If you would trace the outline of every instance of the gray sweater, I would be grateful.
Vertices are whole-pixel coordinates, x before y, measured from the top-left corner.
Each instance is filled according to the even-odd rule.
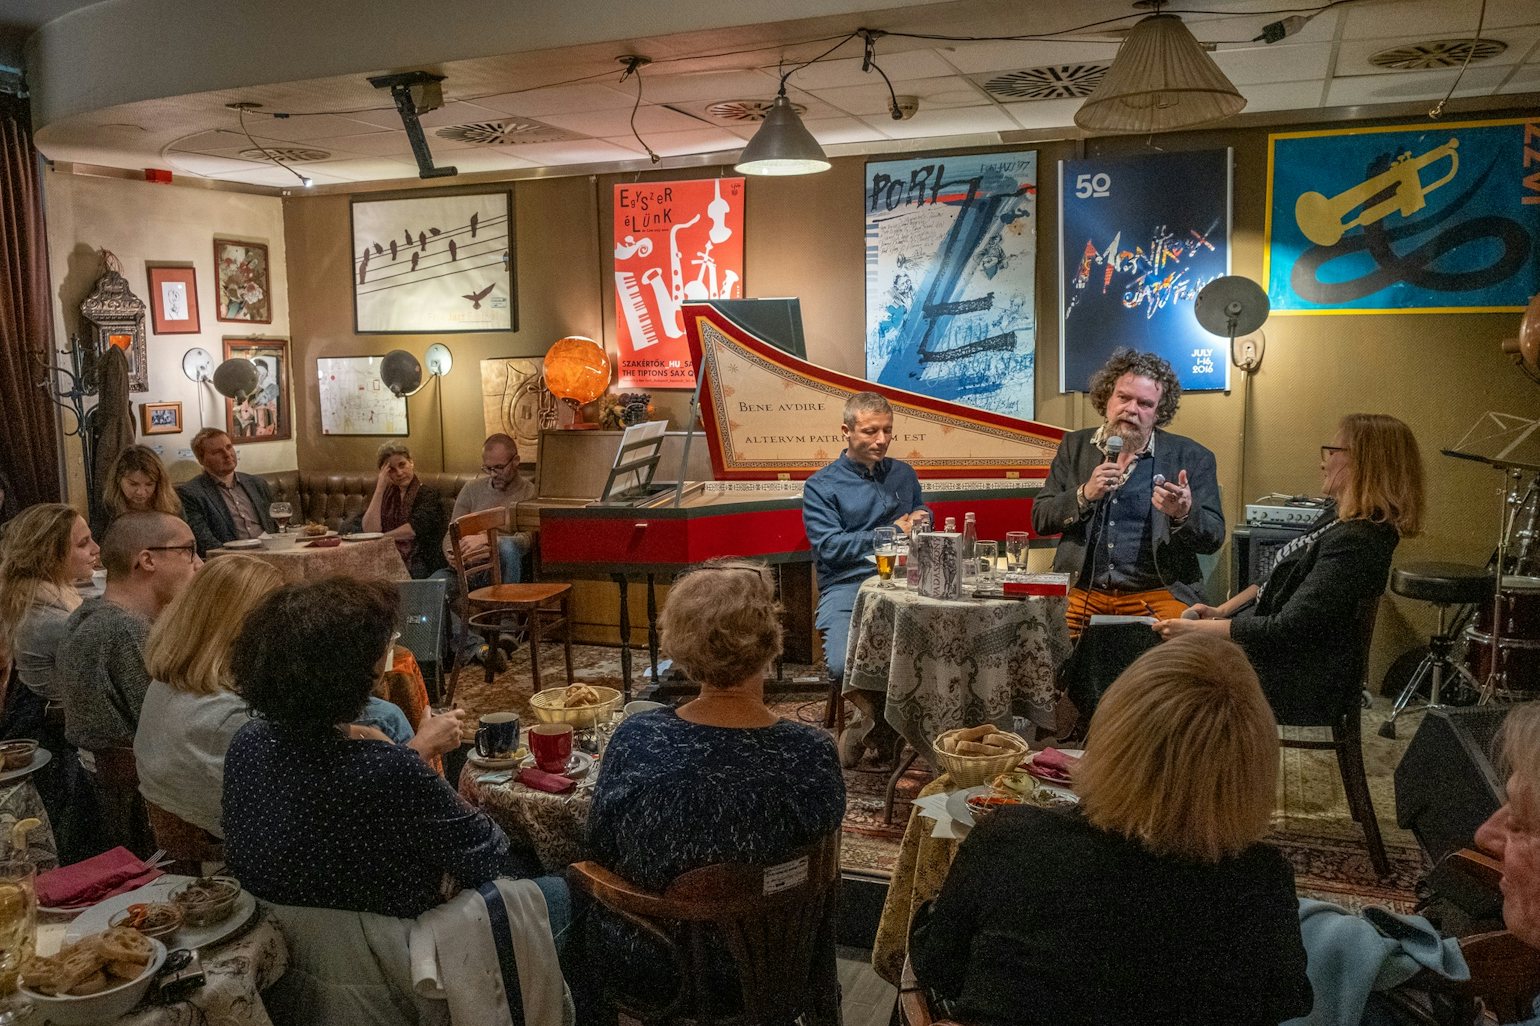
[[[144,663],[144,648],[151,620],[101,597],[85,601],[69,618],[66,635],[59,647],[57,674],[63,689],[66,740],[81,749],[95,751],[113,747],[131,747],[144,698],[150,682]]]

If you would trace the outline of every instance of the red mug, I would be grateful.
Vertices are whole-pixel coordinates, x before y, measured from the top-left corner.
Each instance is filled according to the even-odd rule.
[[[538,768],[549,773],[561,773],[565,771],[573,750],[573,726],[568,723],[542,723],[532,727],[528,734],[528,743]]]

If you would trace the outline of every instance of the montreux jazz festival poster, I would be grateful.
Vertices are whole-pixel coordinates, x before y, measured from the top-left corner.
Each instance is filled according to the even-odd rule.
[[[1540,286],[1540,120],[1509,119],[1466,123],[1423,122],[1412,125],[1272,135],[1269,141],[1269,190],[1264,275],[1274,314],[1465,312],[1520,311]]]

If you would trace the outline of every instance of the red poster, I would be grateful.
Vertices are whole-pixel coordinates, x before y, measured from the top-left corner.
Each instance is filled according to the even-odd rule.
[[[615,185],[614,267],[620,388],[694,388],[695,378],[679,309],[685,301],[743,298],[743,177]]]

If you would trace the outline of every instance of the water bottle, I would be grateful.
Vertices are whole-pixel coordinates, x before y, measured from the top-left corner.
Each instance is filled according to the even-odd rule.
[[[956,522],[954,517],[947,517],[944,522],[943,533],[956,533]]]
[[[978,572],[977,549],[977,535],[976,518],[974,513],[968,511],[965,515],[962,533],[962,552],[963,580],[972,580],[976,578]]]

